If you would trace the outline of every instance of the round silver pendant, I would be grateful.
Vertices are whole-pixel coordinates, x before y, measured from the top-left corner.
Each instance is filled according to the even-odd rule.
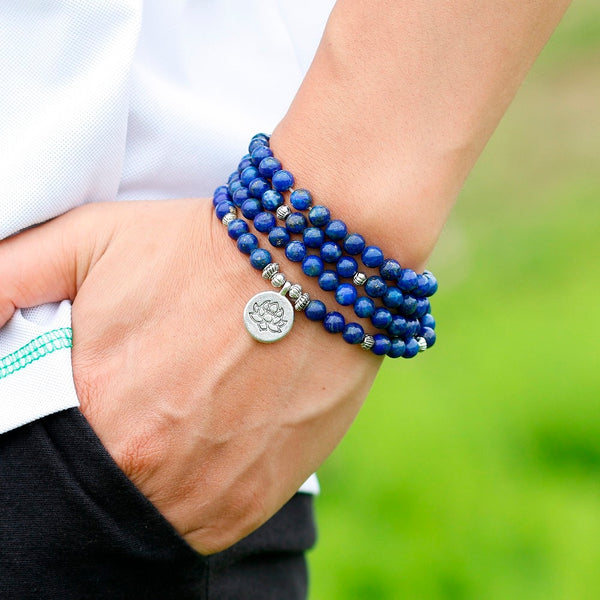
[[[244,310],[244,323],[251,336],[260,342],[271,343],[283,338],[291,330],[294,319],[294,308],[288,299],[278,292],[272,291],[263,291],[252,297],[248,302]]]

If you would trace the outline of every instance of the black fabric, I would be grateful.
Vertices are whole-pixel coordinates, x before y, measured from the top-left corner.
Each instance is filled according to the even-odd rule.
[[[304,551],[314,544],[315,536],[311,496],[298,493],[266,524],[230,549],[206,558],[196,553],[128,479],[106,451],[85,419],[77,409],[70,409],[45,418],[0,436],[0,599],[5,600],[170,600],[241,600],[302,599],[306,597],[307,578]]]

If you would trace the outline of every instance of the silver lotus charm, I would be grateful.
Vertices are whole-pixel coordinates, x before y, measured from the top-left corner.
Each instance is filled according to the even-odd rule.
[[[289,300],[280,293],[273,291],[265,291],[257,294],[249,300],[244,310],[244,323],[250,335],[260,342],[267,343],[274,342],[284,337],[291,329],[294,319],[294,310]]]

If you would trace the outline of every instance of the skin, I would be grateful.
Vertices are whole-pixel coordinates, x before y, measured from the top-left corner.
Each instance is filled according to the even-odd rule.
[[[359,410],[381,362],[377,357],[348,345],[301,317],[289,336],[274,345],[259,345],[246,334],[239,316],[249,296],[266,288],[263,279],[249,266],[213,215],[209,198],[143,203],[102,203],[84,206],[0,243],[0,325],[9,319],[16,308],[69,298],[73,301],[73,373],[82,411],[120,467],[198,552],[209,553],[224,549],[248,534],[276,512],[336,446]],[[337,216],[405,265],[421,269],[432,249],[459,190],[526,73],[568,6],[568,2],[378,1],[340,0],[336,5],[313,64],[290,109],[271,137],[275,153],[297,177],[297,187],[306,187]],[[292,281],[306,281],[294,264],[284,268]],[[313,281],[304,287],[315,292]]]

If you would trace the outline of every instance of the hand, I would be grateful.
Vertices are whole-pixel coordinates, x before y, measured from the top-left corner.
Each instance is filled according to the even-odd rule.
[[[73,300],[73,367],[75,384],[83,413],[119,466],[196,550],[202,553],[218,552],[244,537],[275,513],[330,453],[350,425],[370,387],[380,362],[375,356],[348,345],[298,314],[292,333],[271,346],[257,343],[245,332],[241,317],[246,301],[267,284],[236,247],[213,214],[209,199],[128,203],[106,203],[83,206],[45,224],[0,243],[0,325],[9,319],[14,309],[69,298]]]

